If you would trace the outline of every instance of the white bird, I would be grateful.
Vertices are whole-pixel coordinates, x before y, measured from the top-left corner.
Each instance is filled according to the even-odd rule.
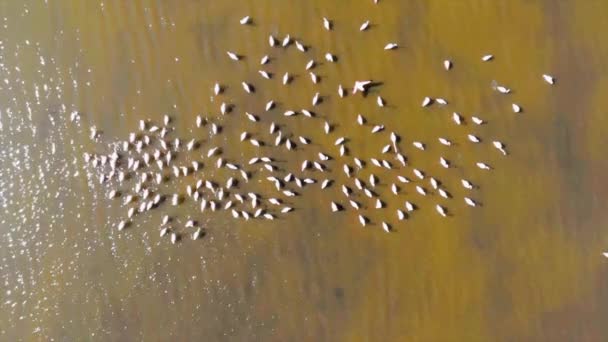
[[[214,147],[210,149],[209,150],[207,154],[207,157],[210,157],[218,153],[219,152],[219,148],[218,147]]]
[[[324,126],[324,130],[325,134],[329,134],[331,130],[331,124],[330,126],[329,122],[325,121]]]
[[[436,102],[441,105],[444,106],[442,105],[447,105],[448,103],[445,99],[441,98],[436,98],[435,101]]]
[[[287,47],[291,42],[291,38],[289,34],[283,39],[282,44],[283,47]]]
[[[427,192],[426,191],[423,187],[419,186],[416,186],[416,191],[421,195],[426,196]]]
[[[468,180],[462,179],[461,182],[463,186],[464,188],[465,186],[465,188],[470,190],[474,188],[474,185],[470,182]]]
[[[480,125],[484,124],[484,120],[480,119],[479,117],[473,116],[472,115],[471,119],[475,124]]]
[[[248,93],[252,93],[254,91],[253,86],[245,82],[242,82],[243,89]]]
[[[349,200],[350,205],[355,209],[358,210],[360,209],[360,207],[359,203],[353,200]]]
[[[343,168],[344,172],[346,175],[346,176],[350,178],[351,176],[351,171],[350,167],[346,164],[344,164]]]
[[[359,28],[360,31],[364,31],[368,29],[370,23],[369,20],[368,20],[361,24],[361,26]]]
[[[160,237],[162,237],[166,235],[169,231],[169,228],[167,227],[165,227],[161,229],[160,232]]]
[[[222,115],[226,114],[229,110],[229,109],[228,105],[224,102],[223,101],[220,107],[220,110]]]
[[[499,93],[504,94],[508,94],[512,91],[508,88],[500,85],[496,85],[495,88]]]
[[[472,198],[464,197],[464,200],[466,204],[470,206],[475,207],[477,206],[477,204],[474,200],[470,199]]]
[[[246,115],[249,120],[253,122],[257,122],[259,119],[258,117],[250,113],[246,112],[245,113]]]
[[[335,141],[335,145],[337,146],[343,144],[345,142],[346,138],[345,137],[341,137],[339,138]]]
[[[467,135],[468,140],[474,143],[479,143],[481,141],[477,136],[470,134]]]
[[[340,211],[340,206],[336,203],[332,201],[331,204],[331,208],[332,212],[336,212]]]
[[[396,153],[395,158],[404,166],[406,166],[407,162],[406,161],[405,156],[400,153]],[[386,166],[386,165],[387,164],[383,163],[384,166],[388,168],[390,168],[390,166]]]
[[[397,48],[398,46],[398,44],[394,43],[389,43],[385,45],[384,50],[392,50]]]
[[[413,170],[412,170],[416,177],[418,177],[420,179],[424,179],[424,177],[425,177],[423,172],[419,170],[414,168]]]
[[[441,137],[437,139],[439,140],[439,142],[444,145],[447,146],[453,145],[452,144],[452,142],[447,139]]]
[[[391,229],[390,225],[388,223],[384,222],[382,222],[382,227],[385,232],[390,233]]]
[[[248,16],[243,17],[240,21],[239,21],[241,25],[246,25],[250,23],[251,21],[250,17]]]
[[[274,109],[274,101],[271,100],[266,103],[265,110],[268,111],[272,109],[273,107]],[[273,133],[272,131],[271,134]]]
[[[352,93],[355,94],[359,91],[363,93],[365,93],[367,89],[365,88],[368,86],[373,82],[371,80],[367,80],[365,81],[355,81],[355,82]]]
[[[289,197],[293,197],[297,195],[295,192],[289,190],[285,190],[284,192],[283,190],[283,194]]]
[[[305,109],[301,109],[302,114],[305,116],[310,118],[314,116],[314,114],[310,111]]]
[[[270,35],[268,39],[268,40],[270,47],[274,47],[276,44],[277,43],[275,38],[271,35]],[[262,64],[264,64],[263,62]]]
[[[332,180],[326,179],[322,182],[321,187],[321,189],[325,189],[326,188],[330,185],[331,181]]]
[[[330,53],[329,52],[325,54],[325,59],[329,62],[334,62],[336,61],[336,57]]]
[[[313,97],[312,101],[312,105],[315,106],[320,102],[320,95],[317,91]]]
[[[310,140],[304,137],[300,136],[299,135],[299,140],[302,144],[306,145],[310,143]]]
[[[365,118],[360,114],[358,114],[357,117],[357,122],[359,125],[363,125],[365,122]]]
[[[282,81],[284,85],[286,85],[290,82],[291,78],[288,72],[286,72],[283,77]]]
[[[437,189],[439,185],[439,183],[434,177],[430,177],[430,181],[431,185],[434,189]]]
[[[503,153],[503,155],[507,155],[507,153],[505,149],[505,145],[502,142],[498,141],[493,141],[493,146],[497,149]]]
[[[323,17],[323,26],[327,31],[328,29],[328,31],[332,29],[332,24],[330,20],[325,17]]]
[[[518,113],[520,113],[522,110],[520,106],[514,103],[513,102],[512,107],[513,112]]]
[[[449,168],[450,166],[449,162],[444,158],[442,157],[440,157],[440,162],[441,166],[443,166],[445,168]]]
[[[407,211],[411,212],[415,210],[415,208],[414,204],[408,201],[405,202],[405,207]]]
[[[422,102],[421,106],[423,107],[427,107],[428,106],[432,103],[432,99],[429,97],[425,97]]]
[[[489,54],[482,56],[481,60],[485,62],[491,61],[493,59],[493,55]]]
[[[196,144],[196,140],[194,139],[190,140],[186,145],[186,147],[188,151],[192,151],[194,148]]]
[[[425,145],[423,143],[416,141],[412,142],[413,146],[421,150],[425,150]]]
[[[291,116],[295,116],[297,113],[295,111],[291,110],[288,110],[284,112],[284,116],[290,117]]]
[[[356,187],[360,190],[362,190],[364,186],[363,182],[360,179],[356,178],[355,179],[355,183]]]
[[[309,168],[310,166],[310,162],[308,160],[304,160],[302,163],[301,167],[301,171],[303,171]]]
[[[314,83],[312,84],[317,84],[319,80],[317,75],[313,72],[309,72],[310,77],[312,82]]]
[[[306,46],[299,41],[295,41],[296,47],[299,51],[304,52],[306,52]]]
[[[261,76],[266,79],[271,79],[271,74],[263,70],[260,70],[258,71]]]
[[[475,164],[479,167],[478,168],[486,170],[490,170],[491,168],[490,166],[482,162],[478,162]]]
[[[362,215],[359,215],[358,218],[361,225],[364,226],[367,224],[367,218]]]
[[[174,244],[176,243],[178,239],[178,235],[175,233],[171,233],[170,238],[171,243]]]
[[[549,84],[553,85],[555,82],[555,78],[552,76],[547,74],[543,74],[542,76],[545,81]]]
[[[384,125],[377,125],[372,128],[371,133],[374,134],[379,132],[383,130],[384,130]]]
[[[235,53],[230,51],[227,51],[227,56],[228,54],[229,58],[235,61],[237,61],[241,58]]]
[[[120,221],[117,226],[118,231],[121,231],[127,226],[128,222],[129,221],[122,220],[124,221]]]
[[[463,122],[462,118],[459,113],[455,112],[453,112],[452,116],[453,120],[457,125],[461,125]]]
[[[345,96],[345,92],[341,84],[338,87],[338,96],[339,94],[340,98],[343,98]]]
[[[369,179],[370,185],[373,187],[375,187],[377,182],[377,178],[374,174],[370,174]]]
[[[263,65],[267,64],[270,60],[269,56],[267,55],[266,55],[262,57],[260,61],[260,64]]]
[[[439,214],[444,217],[448,216],[447,215],[447,210],[443,207],[440,205],[436,205],[436,209]]]
[[[446,70],[450,70],[452,66],[452,62],[449,60],[444,60],[443,64],[445,69]]]
[[[382,97],[378,96],[377,99],[377,105],[380,107],[384,107],[385,105],[385,101]]]
[[[444,198],[449,199],[450,197],[449,193],[443,189],[439,188],[436,190],[439,192],[440,196]]]
[[[362,169],[364,165],[363,166],[363,162],[360,159],[356,158],[354,158],[355,165],[360,169]]]
[[[378,209],[380,209],[384,207],[384,203],[379,199],[377,199],[376,202],[375,208]]]
[[[313,69],[316,64],[314,60],[310,60],[306,65],[305,69],[308,70]]]
[[[398,220],[402,221],[403,220],[406,218],[406,213],[399,209],[397,209],[397,214]]]

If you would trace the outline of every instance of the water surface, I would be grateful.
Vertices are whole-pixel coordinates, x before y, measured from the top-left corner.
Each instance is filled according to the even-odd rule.
[[[3,340],[259,340],[266,341],[337,340],[462,341],[597,341],[607,339],[608,296],[603,251],[608,245],[604,205],[608,188],[604,175],[608,124],[604,116],[608,46],[601,33],[608,31],[602,14],[608,10],[602,2],[458,1],[356,1],[138,1],[6,1],[0,5],[0,278],[0,334]],[[257,152],[254,147],[233,142],[244,129],[270,141],[266,125],[275,120],[295,135],[309,136],[316,144],[296,152],[272,148],[263,150],[280,161],[282,169],[299,169],[301,161],[325,149],[338,154],[333,142],[339,136],[348,136],[351,156],[376,157],[388,136],[369,136],[370,126],[355,125],[357,113],[400,134],[410,164],[440,178],[454,198],[420,197],[408,186],[400,197],[390,196],[389,180],[402,173],[414,178],[408,168],[383,172],[365,168],[360,175],[366,179],[372,170],[383,180],[377,190],[387,198],[387,210],[369,211],[374,226],[360,228],[354,210],[332,215],[328,200],[345,201],[337,185],[326,191],[310,187],[293,203],[294,213],[276,220],[234,221],[226,211],[200,216],[209,231],[205,239],[172,245],[157,235],[161,215],[199,215],[196,205],[168,206],[138,217],[127,231],[117,232],[114,226],[126,212],[119,202],[105,199],[109,188],[97,184],[82,159],[83,152],[109,153],[108,146],[137,129],[139,119],[161,120],[164,113],[173,116],[177,137],[208,139],[208,132],[194,128],[196,114],[223,122],[224,132],[217,139],[226,157],[241,163]],[[373,79],[383,83],[366,97],[337,98],[337,84],[350,88],[357,79]],[[285,108],[307,108],[316,91],[326,96],[316,121],[281,116]],[[259,58],[268,53],[273,60],[266,69],[280,77],[287,70],[295,76],[289,87],[259,78]],[[294,49],[270,49],[267,35],[283,38],[287,33],[312,47],[305,55]],[[303,67],[311,57],[320,61],[328,50],[340,57],[336,66],[324,62],[316,69],[323,81],[313,86]],[[485,118],[487,126],[456,126],[449,119],[453,111]],[[461,176],[479,185],[473,196],[484,205],[480,208],[465,207]],[[410,197],[420,209],[404,222],[396,222],[394,210]],[[449,106],[421,109],[423,96],[447,98]],[[488,144],[495,137],[507,144],[510,155],[505,158]],[[263,127],[246,121],[242,113],[249,109],[262,115]],[[491,89],[492,80],[511,87],[514,93],[503,97]],[[231,118],[218,115],[221,100],[236,104]],[[435,203],[445,204],[453,215],[446,219],[433,212]],[[253,97],[242,92],[241,81],[253,82],[258,90]],[[436,142],[438,135],[453,139],[458,145],[448,150]],[[220,99],[213,96],[212,87],[218,81],[229,86]],[[396,232],[387,235],[380,230],[380,220],[391,220]],[[250,187],[267,193],[273,186],[255,179]],[[541,81],[543,72],[555,75],[559,82],[552,87]],[[445,171],[437,162],[442,154],[457,166]],[[96,143],[88,138],[90,125],[104,132]],[[347,181],[337,161],[332,174],[338,183]],[[322,133],[323,120],[337,124],[332,136]],[[274,111],[265,114],[262,108],[272,98],[281,105]],[[226,49],[246,56],[241,63],[228,60]],[[409,144],[415,139],[428,143],[427,151],[417,151]],[[471,131],[486,142],[475,146],[465,140]],[[323,15],[335,21],[332,33],[322,29]],[[481,160],[495,167],[490,174],[474,167]],[[250,14],[255,25],[241,27],[237,20]],[[207,175],[225,180],[227,174],[210,167]],[[364,19],[373,23],[368,33],[357,32]],[[387,53],[382,47],[393,40],[402,47]],[[374,102],[379,93],[389,104],[380,110]],[[68,120],[74,109],[82,114],[77,125]],[[517,116],[509,109],[513,101],[525,110]],[[441,64],[447,57],[455,64],[447,73]],[[496,58],[485,64],[479,58],[490,52]]]

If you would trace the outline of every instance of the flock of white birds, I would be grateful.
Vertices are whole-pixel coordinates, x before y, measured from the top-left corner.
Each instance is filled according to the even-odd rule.
[[[210,211],[229,211],[234,219],[245,220],[261,219],[270,220],[293,212],[296,201],[306,197],[306,187],[317,187],[324,190],[337,186],[344,195],[336,198],[334,191],[323,206],[332,212],[353,211],[355,220],[362,226],[379,226],[386,232],[391,232],[395,223],[406,219],[417,209],[416,196],[439,196],[444,200],[455,200],[439,178],[409,164],[407,157],[400,146],[405,144],[399,133],[380,123],[372,124],[361,114],[356,114],[357,125],[369,127],[368,135],[385,139],[386,143],[375,158],[359,158],[350,151],[349,144],[353,139],[369,139],[369,136],[340,136],[334,131],[335,123],[318,116],[317,111],[322,109],[324,95],[316,91],[308,108],[287,110],[287,104],[279,105],[272,100],[267,102],[260,114],[253,110],[241,110],[235,103],[221,102],[218,114],[205,117],[198,115],[192,125],[201,138],[181,138],[176,136],[172,122],[179,119],[165,115],[159,122],[140,120],[138,131],[130,133],[128,137],[104,147],[105,153],[85,153],[84,160],[98,182],[107,186],[107,198],[121,201],[127,213],[115,225],[119,231],[129,227],[137,217],[152,209],[178,205],[191,200],[201,210],[184,218],[163,215],[159,225],[160,236],[167,236],[172,243],[178,242],[183,235],[195,240],[204,236],[206,227],[195,217],[203,217]],[[253,145],[258,154],[248,159],[234,160],[224,154],[221,144],[214,144],[215,138],[223,134],[222,126],[228,120],[250,120],[258,132],[243,131],[240,135],[240,143]],[[287,35],[280,39],[270,34],[268,44],[275,52],[272,59],[267,55],[261,57],[259,74],[262,79],[278,81],[288,87],[294,75],[287,72],[279,77],[263,68],[280,56],[281,50],[294,46],[304,54],[312,55],[309,46]],[[278,110],[285,106],[284,117],[303,117],[305,127],[320,125],[326,135],[334,135],[334,146],[324,146],[294,131],[302,124],[292,126],[275,123],[263,114]],[[299,169],[287,169],[270,155],[271,150],[296,152],[316,148],[316,158],[301,160]],[[337,95],[341,98],[358,94],[366,96],[369,90],[377,85],[377,80],[357,80],[350,90],[338,84]],[[506,144],[498,140],[482,141],[476,134],[466,134],[466,140],[472,144],[488,144],[502,155],[508,156]],[[481,204],[474,199],[478,188],[471,180],[459,179],[468,194],[460,199],[473,208]],[[476,116],[466,117],[454,111],[450,118],[455,125],[486,125],[484,119]],[[304,67],[313,84],[320,83],[320,77],[314,72],[319,63],[312,57]],[[252,190],[251,182],[269,181],[274,187],[274,192],[262,194]],[[421,101],[421,107],[449,105],[446,99],[426,97]],[[388,208],[383,196],[405,196],[399,208]],[[217,82],[212,90],[215,98],[220,99],[229,85]],[[490,86],[500,96],[508,96],[510,89],[495,82]],[[446,206],[436,203],[433,209],[439,216],[448,217],[451,213]],[[242,82],[243,92],[254,95],[260,85]],[[328,67],[337,62],[337,55],[327,51],[323,57]],[[239,64],[244,57],[237,52],[227,51],[227,58]],[[333,21],[327,18],[320,18],[320,23],[326,31],[333,31]],[[411,146],[423,152],[431,142],[410,141]],[[436,162],[448,170],[454,166],[447,158],[440,156]],[[387,54],[400,47],[398,43],[388,41],[383,47]],[[437,142],[449,149],[453,144],[449,138],[438,136]],[[551,86],[557,81],[552,75],[544,74],[540,79]],[[489,171],[494,168],[480,159],[474,167]],[[230,177],[220,180],[214,172],[222,168]],[[247,15],[234,24],[251,25],[252,19]],[[384,194],[376,186],[382,182],[388,186],[391,194]],[[442,65],[447,73],[453,68],[453,63],[447,58]],[[379,95],[374,98],[378,107],[386,106],[386,100]],[[96,141],[101,133],[91,126],[90,137]],[[481,56],[481,63],[490,63],[494,58],[492,54]],[[515,113],[522,113],[522,107],[514,102],[511,109]],[[367,31],[371,22],[366,21],[360,25],[360,31]],[[70,120],[77,121],[80,115],[74,111]],[[367,167],[369,176],[361,176]],[[338,177],[342,171],[346,177]]]

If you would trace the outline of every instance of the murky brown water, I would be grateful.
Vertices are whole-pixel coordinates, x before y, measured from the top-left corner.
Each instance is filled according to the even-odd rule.
[[[0,4],[0,221],[0,334],[2,340],[78,340],[353,341],[602,341],[608,339],[608,303],[607,260],[600,253],[608,247],[605,169],[606,127],[608,47],[601,33],[608,32],[607,3],[574,1],[381,1],[377,7],[370,1],[138,1],[6,1]],[[388,187],[398,173],[415,179],[409,167],[388,172],[367,167],[359,174],[365,180],[372,171],[382,180],[377,189],[389,208],[374,211],[372,201],[360,196],[374,225],[361,229],[353,209],[335,215],[328,210],[331,199],[347,205],[338,185],[347,180],[337,159],[330,174],[337,184],[326,191],[307,186],[291,203],[297,210],[276,220],[234,221],[226,211],[200,214],[196,204],[166,206],[137,217],[127,231],[117,232],[114,225],[126,214],[119,201],[106,200],[108,187],[97,184],[82,159],[83,152],[109,153],[108,144],[127,137],[145,117],[160,122],[165,112],[173,116],[177,137],[203,139],[205,152],[212,144],[207,131],[194,128],[197,113],[222,122],[225,131],[212,142],[223,147],[225,158],[243,164],[258,151],[253,146],[235,142],[244,129],[271,143],[267,128],[271,120],[281,123],[286,132],[309,137],[314,143],[295,152],[268,147],[261,152],[278,159],[282,170],[299,170],[301,161],[324,149],[340,159],[333,143],[338,136],[348,136],[351,156],[377,157],[391,130],[399,133],[410,164],[442,180],[454,199],[416,195],[413,185],[405,185],[403,195],[392,196]],[[208,229],[205,239],[172,245],[158,236],[158,222],[164,213],[200,219]],[[353,95],[341,100],[336,93],[338,83],[350,88],[355,80],[370,78],[383,83],[365,98]],[[268,33],[281,38],[287,33],[311,46],[308,53],[267,47]],[[315,110],[320,119],[283,118],[284,109],[308,108],[316,90],[327,97]],[[303,67],[311,57],[319,61],[328,50],[340,58],[334,66],[324,61],[316,70],[323,82],[313,85]],[[467,208],[461,198],[468,193],[458,182],[464,176],[480,186],[473,194],[483,207]],[[489,124],[457,126],[449,118],[453,111],[483,117]],[[408,198],[420,208],[405,222],[397,222],[394,212]],[[266,53],[273,59],[266,69],[276,74],[273,81],[259,77],[259,59]],[[448,107],[419,108],[423,96],[447,98]],[[259,173],[246,187],[268,194],[273,188]],[[493,79],[514,89],[512,95],[498,95],[491,87]],[[495,138],[505,142],[511,155],[504,157],[488,143]],[[221,100],[236,104],[235,112],[223,117],[218,114]],[[225,180],[228,174],[205,165],[204,176]],[[242,113],[248,109],[262,116],[262,125],[247,121]],[[444,219],[433,210],[437,202],[448,207],[453,216]],[[240,81],[253,82],[257,90],[254,96],[243,93]],[[221,97],[211,96],[216,80],[229,87]],[[370,126],[381,122],[388,128],[382,135],[369,135]],[[552,87],[541,81],[543,72],[558,76],[558,84]],[[335,29],[329,33],[320,26],[323,15],[333,19]],[[97,143],[88,139],[90,125],[104,132]],[[278,81],[286,70],[294,75],[293,83],[285,87]],[[356,113],[364,113],[370,124],[362,128],[355,124]],[[324,119],[337,125],[331,136],[322,133]],[[237,64],[226,57],[227,49],[246,56]],[[443,155],[457,166],[445,171],[437,161]],[[379,221],[393,222],[395,233],[382,233]],[[484,139],[478,146],[465,141],[470,131]],[[458,143],[447,149],[436,142],[439,135]],[[480,160],[495,167],[490,173],[473,167]],[[410,147],[413,139],[428,143],[425,152]],[[255,25],[241,27],[237,20],[250,14]],[[382,47],[393,40],[403,47],[387,53]],[[280,106],[265,114],[264,104],[273,98]],[[82,113],[79,124],[68,122],[73,109]],[[380,110],[374,100],[380,93],[389,104]],[[366,18],[373,24],[368,32],[357,32]],[[515,115],[509,107],[516,101],[525,111]],[[441,64],[448,57],[455,67],[447,73]],[[496,58],[485,64],[479,58],[489,52]]]

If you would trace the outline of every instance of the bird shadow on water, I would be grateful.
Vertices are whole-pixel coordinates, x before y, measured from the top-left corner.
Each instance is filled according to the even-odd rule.
[[[366,86],[366,91],[362,93],[364,98],[371,94],[376,94],[379,90],[378,88],[384,85],[384,82],[377,81],[373,81]]]

